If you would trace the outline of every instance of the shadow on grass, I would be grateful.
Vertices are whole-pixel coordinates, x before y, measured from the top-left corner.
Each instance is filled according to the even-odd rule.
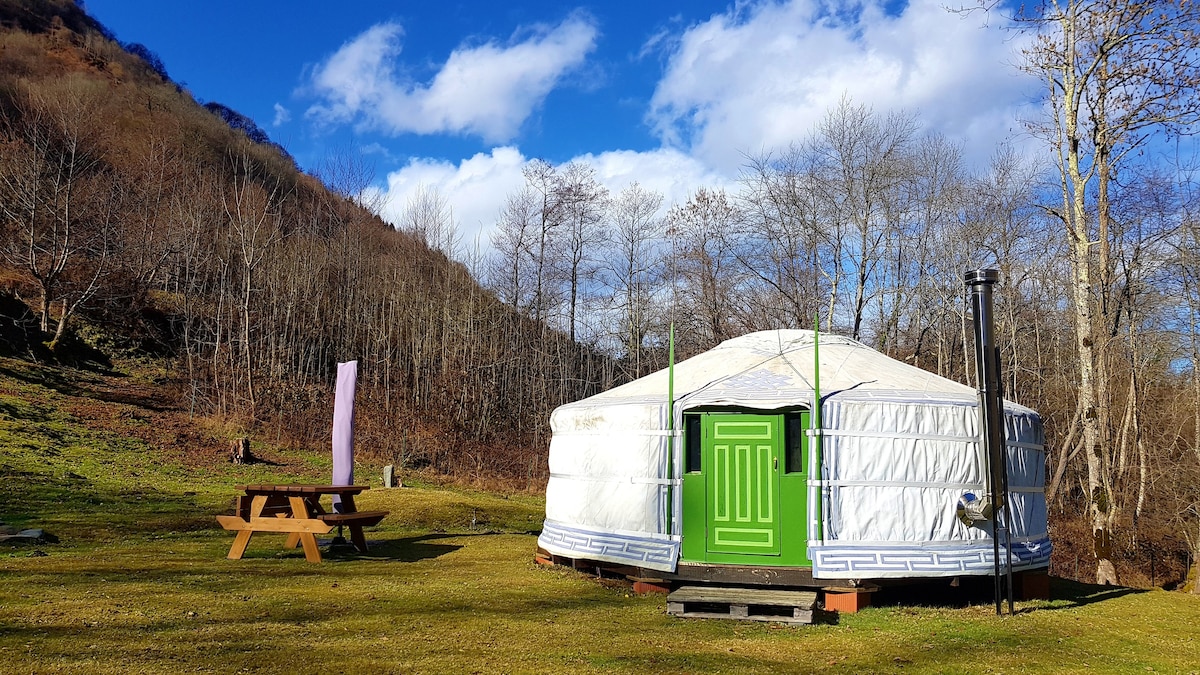
[[[456,539],[511,534],[500,532],[463,533],[429,533],[394,539],[378,539],[370,538],[373,533],[367,532],[368,551],[364,553],[357,551],[349,542],[335,543],[333,539],[319,538],[318,542],[324,562],[351,563],[355,561],[394,562],[413,563],[437,558],[464,548],[462,544],[433,543],[433,540],[452,538]],[[245,555],[244,559],[304,558],[303,549],[298,546],[293,549],[283,548],[284,534],[268,532],[256,532]],[[336,530],[328,535],[336,536]]]
[[[4,402],[0,402],[0,417],[18,421],[42,422],[45,418],[45,413],[44,409],[33,406],[26,402],[22,405]]]
[[[397,539],[381,540],[368,540],[368,550],[365,554],[358,552],[349,545],[331,546],[323,554],[328,560],[348,561],[357,559],[386,560],[398,562],[416,562],[436,558],[461,549],[462,544],[431,543],[431,540],[479,535],[469,534],[430,533]]]
[[[251,650],[269,649],[270,637],[353,616],[358,623],[389,629],[398,619],[411,620],[416,614],[454,630],[481,620],[492,626],[505,625],[521,630],[542,627],[548,616],[573,616],[576,612],[627,606],[630,602],[613,593],[562,596],[528,594],[501,587],[483,592],[470,588],[460,593],[454,585],[425,589],[419,583],[397,590],[375,590],[366,598],[361,590],[345,592],[334,583],[345,578],[317,565],[280,571],[272,566],[240,565],[199,574],[184,569],[131,572],[118,565],[91,567],[91,571],[31,582],[59,588],[65,586],[77,591],[82,586],[103,588],[105,600],[135,592],[148,597],[137,613],[119,603],[107,609],[115,616],[111,624],[90,620],[64,610],[42,615],[36,623],[20,620],[0,625],[0,645],[32,641],[77,644],[85,634],[87,643],[102,644],[104,652],[118,651],[130,641],[128,625],[135,625],[139,636],[159,634],[170,640],[194,638],[197,629],[222,635],[221,643],[238,645],[233,655],[243,656]],[[75,602],[81,596],[73,594],[66,602]]]
[[[961,577],[953,585],[950,579],[915,579],[884,586],[871,595],[871,605],[879,607],[892,607],[915,606],[949,608],[961,609],[973,605],[983,604],[993,600],[993,581],[990,577]]]
[[[171,411],[173,407],[161,400],[161,392],[156,390],[116,389],[110,387],[97,375],[126,380],[129,376],[114,369],[105,356],[74,362],[62,362],[58,365],[35,364],[14,359],[0,364],[0,375],[32,385],[40,386],[66,396],[88,398],[108,403],[122,404],[157,412]]]
[[[11,360],[0,366],[0,376],[6,376],[25,383],[45,387],[63,395],[74,396],[80,396],[82,391],[78,384],[82,378],[80,372],[69,372],[64,368]]]
[[[214,505],[194,494],[181,494],[149,488],[117,489],[98,486],[84,478],[68,472],[65,476],[29,475],[19,489],[9,484],[0,483],[0,515],[12,524],[65,529],[86,541],[98,541],[119,538],[211,529],[216,526]]]
[[[1051,605],[1043,609],[1065,609],[1084,606],[1133,594],[1146,593],[1146,589],[1106,585],[1089,584],[1063,578],[1051,577]]]
[[[960,577],[956,585],[951,585],[949,580],[936,579],[916,581],[882,588],[873,595],[871,605],[879,607],[923,606],[960,609],[973,605],[993,604],[995,597],[995,588],[992,576]],[[1074,608],[1138,593],[1144,593],[1145,589],[1088,584],[1054,576],[1051,580],[1051,597],[1041,605],[1016,609],[1018,614],[1044,610],[1054,610]],[[1002,588],[1002,610],[1007,613],[1007,590]]]

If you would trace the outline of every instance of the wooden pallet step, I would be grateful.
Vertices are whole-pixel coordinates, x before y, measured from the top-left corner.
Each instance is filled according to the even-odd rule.
[[[744,588],[684,586],[668,594],[668,614],[688,618],[717,618],[795,623],[813,623],[817,594],[811,591],[790,591]]]
[[[811,609],[815,604],[817,595],[815,591],[779,590],[756,588],[719,587],[703,586],[683,586],[669,594],[669,599],[685,602],[733,603],[775,605],[802,606]]]

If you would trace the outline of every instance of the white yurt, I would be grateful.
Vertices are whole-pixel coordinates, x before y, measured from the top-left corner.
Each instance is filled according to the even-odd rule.
[[[553,411],[545,521],[538,545],[551,555],[674,573],[679,565],[731,565],[808,568],[816,579],[873,579],[993,574],[992,523],[961,518],[960,504],[987,495],[989,474],[974,389],[898,361],[847,338],[805,330],[775,330],[746,334],[678,364],[673,369],[673,405],[668,400],[671,378],[667,369]],[[1051,548],[1044,491],[1045,469],[1042,422],[1036,411],[1005,401],[1004,413],[1011,529],[1000,543],[1009,544],[1013,571],[1048,567]]]

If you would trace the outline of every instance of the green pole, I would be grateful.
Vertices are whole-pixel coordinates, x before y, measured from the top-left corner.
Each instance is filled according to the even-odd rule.
[[[814,431],[813,442],[813,449],[814,459],[809,479],[821,481],[822,432],[820,383],[819,374],[820,369],[819,360],[819,311],[814,316],[814,404],[812,414],[812,422]],[[821,512],[824,491],[822,486],[818,491],[818,497],[815,504],[813,517],[816,524],[815,531],[816,539],[821,539]]]
[[[668,375],[668,458],[667,477],[669,481],[674,479],[674,465],[676,450],[674,419],[673,409],[674,401],[674,326],[672,321],[669,328]],[[667,490],[667,502],[666,506],[667,512],[667,535],[674,534],[674,520],[673,487],[668,481]]]
[[[819,313],[814,315],[814,389],[815,401],[813,414],[814,416],[814,428],[820,430],[821,424],[820,389],[819,368]],[[819,444],[819,435],[818,437],[818,446]]]
[[[669,329],[668,379],[668,401],[669,423],[669,430],[674,432],[673,419],[673,402],[674,378],[673,374],[674,368],[674,327],[672,322]]]

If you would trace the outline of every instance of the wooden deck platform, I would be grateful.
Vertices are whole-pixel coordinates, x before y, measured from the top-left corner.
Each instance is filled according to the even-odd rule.
[[[544,565],[560,565],[583,571],[607,575],[626,577],[632,581],[642,581],[674,586],[693,584],[708,584],[761,586],[806,587],[819,588],[829,584],[813,578],[810,567],[752,566],[680,562],[675,573],[658,571],[635,566],[554,555],[538,547],[535,551],[535,561]]]
[[[636,566],[557,556],[539,548],[535,551],[535,560],[542,565],[563,565],[585,573],[612,578],[626,578],[636,593],[664,593],[689,587],[736,588],[758,591],[811,592],[816,594],[818,616],[832,617],[836,613],[854,613],[872,605],[872,597],[883,587],[892,590],[908,585],[950,583],[950,579],[931,579],[921,578],[855,581],[815,579],[810,567],[756,566],[679,562],[675,572],[663,572]],[[1044,568],[1014,572],[1015,597],[1022,600],[1049,598],[1049,578]],[[708,607],[708,614],[722,618],[740,618],[733,615],[735,603],[717,602]],[[681,616],[701,616],[693,612]],[[773,617],[759,620],[785,620]],[[772,612],[784,612],[778,608]]]

